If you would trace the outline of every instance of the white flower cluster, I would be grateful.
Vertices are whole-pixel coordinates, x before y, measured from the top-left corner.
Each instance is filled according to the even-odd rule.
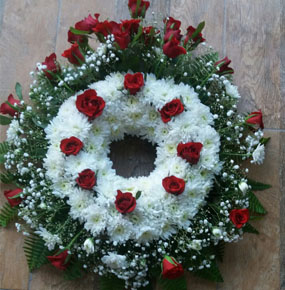
[[[123,243],[130,239],[143,243],[160,238],[167,239],[179,229],[187,229],[205,198],[211,187],[213,175],[219,172],[222,166],[219,160],[220,137],[213,127],[213,117],[208,107],[201,103],[198,96],[190,86],[183,84],[175,84],[172,79],[158,79],[150,74],[145,76],[145,85],[135,96],[131,96],[124,88],[124,74],[118,73],[113,73],[104,80],[91,84],[90,88],[96,90],[97,94],[105,100],[106,104],[103,114],[91,123],[86,116],[78,111],[75,104],[76,98],[82,91],[71,97],[62,104],[57,116],[53,119],[45,130],[50,145],[44,163],[47,171],[46,175],[53,183],[53,193],[61,198],[68,197],[68,202],[71,207],[70,213],[72,217],[83,222],[85,229],[89,230],[94,237],[106,231],[112,241]],[[124,138],[124,133],[144,138],[157,145],[157,157],[155,161],[155,170],[147,177],[132,177],[127,179],[117,175],[108,156],[110,142]],[[177,156],[177,145],[182,142],[201,142],[203,146],[198,164],[192,165]],[[131,192],[135,196],[138,191],[142,192],[134,211],[124,216],[115,209],[115,200],[118,190],[125,192]],[[177,98],[181,99],[185,108],[184,112],[176,116],[169,123],[163,123],[158,111],[167,103]],[[174,196],[166,192],[162,185],[162,180],[171,174],[186,181],[185,191],[180,196]],[[79,138],[85,146],[76,156],[65,156],[60,149],[61,140],[73,136]],[[84,190],[76,186],[76,179],[79,173],[86,169],[90,169],[96,172],[97,182],[92,191]]]

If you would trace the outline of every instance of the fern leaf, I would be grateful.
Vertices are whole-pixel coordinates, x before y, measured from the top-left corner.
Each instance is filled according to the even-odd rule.
[[[161,285],[163,290],[178,290],[176,289],[183,290],[187,290],[187,284],[185,276],[182,276],[182,277],[175,279],[165,279],[161,277],[159,280],[160,285]]]
[[[25,239],[24,250],[27,260],[30,271],[31,271],[39,267],[48,262],[47,257],[50,253],[45,244],[44,240],[40,237],[36,235],[32,234]]]
[[[124,290],[125,288],[125,282],[122,280],[121,280],[114,276],[110,277],[111,276],[101,276],[99,282],[100,280],[100,289],[103,290]]]
[[[71,261],[68,267],[64,272],[64,279],[69,280],[74,280],[80,278],[84,275],[84,273],[82,269],[82,264],[78,261]]]
[[[267,184],[266,184],[259,182],[249,179],[248,180],[248,184],[252,187],[250,188],[254,191],[261,191],[271,188],[271,185]]]
[[[11,207],[9,203],[5,203],[0,212],[0,225],[4,227],[6,227],[10,221],[12,221],[17,215],[17,208]]]
[[[251,211],[255,213],[262,214],[266,214],[267,212],[256,196],[255,196],[253,192],[250,192],[249,195],[249,207],[250,211]]]
[[[198,276],[202,278],[216,282],[222,282],[224,281],[222,276],[219,270],[217,263],[214,261],[213,261],[210,268],[205,268],[194,273]]]
[[[220,241],[218,245],[216,246],[215,247],[215,255],[218,260],[222,262],[223,260],[225,248],[225,243],[224,241]]]
[[[5,155],[9,150],[9,146],[8,142],[2,142],[4,143],[0,143],[0,155]]]
[[[259,234],[259,232],[250,224],[248,223],[242,228],[244,232],[255,234]]]
[[[10,173],[6,172],[7,173],[1,173],[0,176],[0,181],[5,184],[12,184],[14,180],[14,176]]]

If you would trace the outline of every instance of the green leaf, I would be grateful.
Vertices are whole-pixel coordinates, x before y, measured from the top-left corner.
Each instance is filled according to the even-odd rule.
[[[14,182],[14,177],[15,179],[14,175],[10,174],[12,173],[7,172],[5,173],[0,173],[0,181],[5,184],[13,184]]]
[[[17,82],[15,88],[16,93],[20,100],[23,100],[22,92],[22,88],[20,84],[20,83]]]
[[[269,137],[267,138],[261,138],[260,141],[261,144],[266,145],[271,138]]]
[[[187,285],[185,276],[182,276],[182,277],[175,279],[168,279],[161,277],[159,280],[159,284],[161,284],[163,290],[187,290]]]
[[[143,192],[139,191],[136,193],[136,199],[137,201],[140,197],[142,193]]]
[[[13,207],[11,207],[9,203],[5,203],[3,207],[1,208],[0,213],[0,224],[2,227],[6,227],[10,221],[11,222],[17,215],[17,211],[18,212],[17,208]]]
[[[0,154],[5,155],[9,150],[9,146],[8,142],[2,142],[4,143],[0,143]]]
[[[219,244],[215,246],[215,255],[218,260],[222,262],[223,260],[225,248],[225,242],[223,241],[221,241],[218,243]]]
[[[64,272],[64,279],[69,280],[74,280],[80,278],[85,274],[82,268],[82,263],[81,263],[78,261],[74,262],[76,261],[71,260],[71,261],[67,268]]]
[[[262,214],[266,214],[267,212],[256,196],[255,196],[253,192],[249,192],[249,210],[255,213]]]
[[[138,32],[135,36],[132,42],[132,45],[135,44],[142,34],[143,32],[143,27],[141,26],[139,26]]]
[[[47,127],[47,124],[44,124],[39,121],[36,117],[33,117],[32,120],[36,126],[37,126],[44,129]]]
[[[255,191],[261,191],[271,188],[271,185],[267,184],[266,184],[259,182],[249,179],[248,180],[248,185],[250,185],[252,190]]]
[[[125,283],[124,281],[119,279],[115,276],[114,275],[112,276],[100,276],[100,290],[124,290],[125,288]]]
[[[0,154],[0,164],[2,164],[6,161],[5,160],[4,154]]]
[[[242,228],[244,232],[256,234],[260,234],[259,233],[251,224],[248,223]]]
[[[48,263],[48,261],[47,257],[50,253],[50,252],[45,245],[45,244],[44,240],[40,237],[34,234],[31,234],[31,235],[25,238],[24,248],[24,252],[25,252],[28,264],[30,271],[34,270],[47,263]]]
[[[91,33],[88,31],[79,30],[72,27],[70,27],[70,30],[73,34],[78,35],[87,35]]]
[[[189,39],[193,39],[199,35],[204,28],[205,26],[205,21],[204,21],[200,23],[197,27],[195,31],[191,36]]]
[[[9,125],[11,122],[12,120],[13,119],[5,116],[0,115],[0,125]]]
[[[196,275],[202,278],[216,282],[222,282],[224,281],[222,276],[220,272],[217,264],[216,261],[213,261],[210,268],[205,268],[201,270],[196,271],[195,274]]]

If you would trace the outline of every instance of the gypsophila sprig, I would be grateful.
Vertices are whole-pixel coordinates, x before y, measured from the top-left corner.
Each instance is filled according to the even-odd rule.
[[[48,262],[65,273],[66,278],[78,278],[88,271],[101,275],[102,289],[151,289],[152,280],[157,277],[165,289],[186,289],[185,272],[189,271],[199,276],[220,282],[222,278],[216,261],[222,259],[225,243],[238,241],[245,232],[257,232],[249,223],[250,217],[267,213],[252,191],[270,187],[260,183],[255,183],[247,178],[248,169],[242,167],[242,161],[249,159],[251,163],[261,164],[265,156],[265,146],[269,139],[263,136],[262,112],[258,111],[243,115],[236,111],[240,97],[237,87],[231,83],[233,70],[227,57],[219,59],[218,53],[208,46],[202,33],[205,23],[200,23],[196,28],[189,26],[184,34],[179,20],[170,17],[164,18],[161,27],[148,24],[144,19],[150,2],[141,0],[129,0],[128,6],[133,19],[117,22],[99,19],[99,14],[91,15],[75,24],[68,32],[68,40],[72,46],[61,54],[73,65],[61,65],[54,52],[36,65],[35,71],[31,72],[30,103],[25,105],[20,84],[16,85],[17,98],[12,95],[0,106],[1,125],[9,124],[6,141],[0,144],[0,161],[7,170],[0,175],[1,182],[15,185],[3,193],[7,200],[0,214],[0,225],[5,226],[17,216],[24,220],[24,224],[16,223],[16,228],[27,236],[25,248],[29,267],[33,270]],[[155,169],[147,176],[124,178],[116,174],[108,155],[111,142],[124,139],[125,134],[137,136],[156,145]],[[99,42],[97,49],[91,48],[95,37]]]

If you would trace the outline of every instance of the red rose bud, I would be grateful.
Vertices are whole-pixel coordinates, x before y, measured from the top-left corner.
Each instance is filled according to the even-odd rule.
[[[1,104],[0,109],[0,113],[5,114],[7,114],[13,117],[14,116],[17,114],[17,111],[9,106],[9,105],[4,102],[4,103]],[[20,101],[15,99],[14,98],[12,94],[11,93],[8,97],[8,101],[11,105],[15,106],[16,105],[20,105]]]
[[[249,218],[249,210],[247,209],[233,209],[230,213],[230,219],[235,226],[239,229],[240,228],[245,224],[248,222]]]
[[[85,169],[80,173],[79,174],[77,179],[76,180],[77,183],[81,188],[86,189],[91,189],[95,186],[96,182],[95,172],[89,169]]]
[[[125,89],[127,89],[131,95],[135,95],[144,85],[144,78],[142,73],[138,72],[139,73],[131,74],[129,73],[125,75],[124,84]]]
[[[123,22],[122,20],[121,27],[124,32],[128,32],[129,34],[133,34],[138,32],[139,24],[140,24],[140,20],[138,19],[133,19],[129,20],[125,20]]]
[[[69,62],[75,65],[79,65],[81,64],[80,61],[83,62],[85,61],[85,57],[84,56],[81,52],[79,48],[79,47],[78,43],[74,43],[69,49],[64,51],[62,54],[63,57],[67,58]]]
[[[72,155],[77,155],[82,148],[83,146],[83,144],[80,139],[79,139],[75,137],[69,137],[71,138],[64,139],[61,141],[60,148],[63,153],[67,156]]]
[[[168,279],[175,279],[179,278],[184,275],[184,271],[182,265],[176,261],[173,257],[167,256],[166,255],[162,262],[162,274],[163,278]]]
[[[164,38],[164,40],[165,44],[167,42],[173,37],[180,41],[182,37],[180,28],[179,30],[169,30],[165,33]]]
[[[162,184],[166,192],[176,195],[179,195],[183,193],[185,188],[185,182],[183,179],[175,177],[176,176],[170,176],[168,177],[167,177],[162,180]]]
[[[123,50],[127,48],[131,40],[131,38],[129,32],[119,32],[121,33],[116,33],[114,34],[115,40],[115,42],[119,45],[120,49],[122,49]]]
[[[227,58],[229,57],[225,57],[225,58],[215,63],[214,65],[217,67],[219,66],[219,70],[216,73],[220,75],[231,74],[235,73],[234,72],[234,70],[230,67],[229,66],[229,65],[231,62],[232,61]]]
[[[52,79],[53,77],[49,72],[49,71],[56,74],[56,73],[60,72],[60,67],[58,63],[56,61],[56,55],[57,54],[53,53],[51,55],[45,58],[45,62],[44,62],[41,64],[46,66],[46,69],[43,69],[44,72],[48,79]]]
[[[193,165],[197,164],[200,158],[200,153],[204,144],[200,143],[190,142],[185,144],[181,143],[179,144],[177,148],[177,155],[183,159],[184,159]]]
[[[119,190],[117,190],[117,194],[115,204],[116,208],[119,212],[123,214],[130,213],[135,210],[136,204],[136,200],[132,193],[128,192],[123,193]]]
[[[250,114],[247,119],[246,122],[246,123],[250,124],[257,125],[262,129],[264,129],[264,126],[262,114],[261,110],[258,110],[260,111],[250,113]]]
[[[73,43],[77,43],[75,42],[82,43],[86,41],[86,36],[82,35],[79,35],[72,33],[69,29],[68,34],[68,42]]]
[[[77,110],[86,115],[89,119],[91,121],[100,116],[102,113],[105,107],[105,103],[104,99],[98,96],[95,90],[89,89],[82,94],[77,96],[76,104]]]
[[[159,110],[163,122],[166,123],[170,121],[171,121],[171,117],[175,116],[183,112],[184,111],[184,107],[182,103],[179,99],[175,99],[165,105],[164,106],[161,110]]]
[[[89,31],[91,33],[93,28],[95,28],[99,21],[98,20],[100,14],[94,14],[95,18],[93,18],[89,13],[89,16],[80,21],[75,24],[75,29],[83,31]]]
[[[9,203],[11,207],[17,206],[18,205],[22,202],[22,198],[19,197],[13,198],[18,195],[22,192],[22,189],[18,188],[17,189],[4,191],[4,195],[7,200]]]
[[[68,266],[69,263],[67,262],[68,254],[68,250],[66,250],[64,251],[58,255],[52,256],[47,256],[47,259],[50,261],[53,266],[61,270],[66,270]]]
[[[155,34],[157,34],[161,32],[159,31],[155,31],[154,27],[150,26],[146,27],[143,27],[143,37],[146,45],[151,45],[153,42],[155,38],[154,39]]]
[[[192,38],[191,38],[193,34],[196,30],[197,29],[192,26],[190,26],[187,28],[187,32],[186,37],[184,41],[184,45],[186,45],[188,42],[190,38],[194,43],[200,43],[205,41],[205,40],[202,35],[202,33],[199,33],[196,37]]]
[[[188,52],[181,46],[179,46],[180,42],[179,40],[174,37],[172,39],[163,45],[163,50],[164,54],[170,58],[175,58],[180,55],[182,54],[186,54]]]
[[[166,18],[168,19],[164,19],[164,23],[166,24],[166,31],[171,30],[177,30],[179,29],[181,25],[181,21],[175,19],[171,17]]]
[[[149,1],[139,0],[129,0],[128,5],[130,12],[132,18],[145,17],[145,13],[149,7],[150,6],[150,2]]]
[[[99,22],[96,26],[96,27],[92,29],[96,34],[99,37],[101,34],[104,38],[105,37],[110,34],[111,34],[112,30],[112,27],[109,21],[105,20],[104,22]]]

